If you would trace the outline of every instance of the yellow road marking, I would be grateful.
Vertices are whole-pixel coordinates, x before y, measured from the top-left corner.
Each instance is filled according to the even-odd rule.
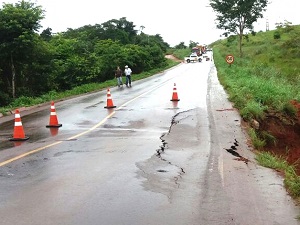
[[[59,144],[63,142],[64,141],[58,141],[51,144],[35,149],[28,152],[12,158],[8,160],[4,161],[0,163],[0,167],[8,164],[12,162],[27,156],[43,150],[48,148]],[[115,115],[115,112],[112,112],[101,121],[97,124],[89,129],[83,132],[69,138],[67,140],[75,139],[76,138],[94,130],[98,127],[102,125],[108,119],[113,116],[114,113]]]
[[[112,112],[101,121],[92,127],[87,130],[83,132],[73,136],[67,139],[68,140],[74,139],[79,137],[90,132],[94,130],[103,124],[110,118],[114,115],[117,110],[121,109],[133,101],[150,92],[155,89],[161,85],[159,85],[155,87],[154,88],[147,91],[128,101]],[[0,167],[1,167],[17,160],[33,154],[46,149],[50,147],[52,147],[59,144],[63,142],[64,141],[58,141],[51,144],[35,149],[23,154],[17,156],[7,160],[0,163]]]
[[[24,157],[25,157],[32,154],[47,148],[50,147],[51,147],[58,144],[62,142],[63,141],[58,141],[60,142],[56,142],[46,146],[36,149],[20,155],[5,161],[0,163],[0,167],[12,162]]]

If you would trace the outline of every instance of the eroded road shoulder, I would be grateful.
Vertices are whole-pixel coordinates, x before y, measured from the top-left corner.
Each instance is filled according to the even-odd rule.
[[[242,126],[240,117],[238,113],[227,99],[227,96],[218,80],[215,67],[212,67],[210,75],[209,86],[208,105],[210,114],[211,140],[211,150],[209,163],[211,170],[207,170],[205,186],[206,193],[203,197],[202,211],[210,211],[202,218],[206,221],[211,221],[207,224],[300,224],[296,218],[299,214],[299,208],[295,204],[284,188],[283,179],[273,170],[259,166],[256,162],[251,148],[248,144],[248,138]]]

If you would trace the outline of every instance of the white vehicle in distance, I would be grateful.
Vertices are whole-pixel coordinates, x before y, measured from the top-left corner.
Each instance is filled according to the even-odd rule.
[[[202,62],[202,56],[198,56],[196,53],[192,53],[190,56],[184,57],[184,61],[188,63],[193,62]]]

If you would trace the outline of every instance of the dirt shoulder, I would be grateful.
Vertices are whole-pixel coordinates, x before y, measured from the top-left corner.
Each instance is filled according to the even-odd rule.
[[[172,55],[166,55],[165,58],[173,60],[177,62],[183,62],[184,60],[179,59]]]
[[[266,116],[264,120],[260,121],[259,130],[262,132],[266,132],[276,139],[271,139],[266,143],[265,150],[285,159],[286,159],[289,164],[294,166],[296,170],[297,175],[300,176],[300,165],[299,161],[300,157],[300,103],[294,100],[290,102],[296,107],[297,111],[296,117],[289,116],[276,112],[267,112]]]

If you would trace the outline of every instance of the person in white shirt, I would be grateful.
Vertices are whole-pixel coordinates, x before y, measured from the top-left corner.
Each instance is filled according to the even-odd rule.
[[[126,85],[127,87],[131,87],[131,77],[132,71],[126,64],[124,72],[126,77]]]

